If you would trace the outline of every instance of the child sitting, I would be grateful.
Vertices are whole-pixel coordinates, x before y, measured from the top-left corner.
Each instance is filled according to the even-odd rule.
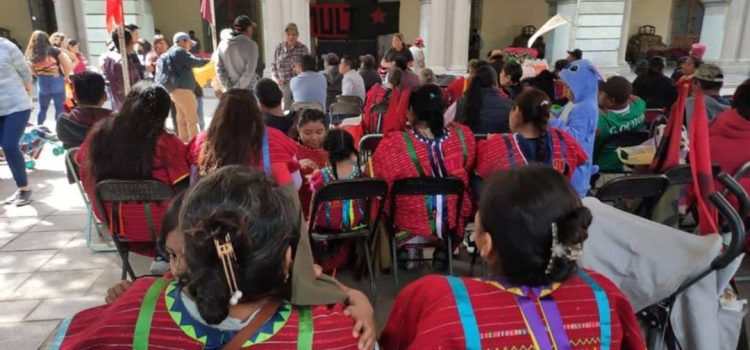
[[[354,145],[354,139],[347,131],[339,129],[333,129],[326,135],[323,147],[331,164],[321,168],[314,173],[310,181],[311,189],[313,193],[332,181],[348,180],[360,177],[361,173],[358,165],[359,161],[359,155]],[[356,229],[364,216],[364,205],[358,200],[323,202],[315,218],[316,226],[327,230],[340,231],[350,231]],[[326,273],[344,267],[348,263],[350,251],[353,245],[351,240],[340,240],[342,241],[329,242],[324,246],[319,246],[315,249],[317,261]]]
[[[311,198],[309,179],[315,170],[328,165],[328,156],[322,147],[327,131],[326,117],[321,111],[309,109],[300,110],[296,125],[297,156],[301,168],[300,171],[303,178],[303,184],[298,192],[303,212],[306,218],[308,218]]]
[[[599,150],[597,159],[594,160],[602,172],[622,172],[622,164],[619,160],[616,153],[616,145],[601,146],[607,137],[624,132],[638,130],[644,127],[646,104],[644,100],[632,94],[633,89],[631,84],[625,77],[613,76],[605,82],[600,82],[599,97],[600,112],[597,124],[597,130],[595,142],[595,148]]]

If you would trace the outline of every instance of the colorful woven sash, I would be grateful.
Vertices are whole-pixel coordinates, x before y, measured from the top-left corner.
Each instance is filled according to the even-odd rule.
[[[479,350],[482,348],[480,334],[477,322],[467,290],[463,280],[457,277],[447,276],[446,278],[454,296],[465,339],[465,346],[466,350]]]
[[[269,145],[268,132],[267,128],[265,128],[263,133],[262,140],[262,154],[263,168],[264,172],[268,177],[272,176],[270,156],[270,149]]]

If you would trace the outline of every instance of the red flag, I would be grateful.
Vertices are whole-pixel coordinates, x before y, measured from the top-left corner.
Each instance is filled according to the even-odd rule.
[[[716,209],[709,204],[708,196],[714,192],[714,181],[712,173],[712,167],[709,142],[709,133],[707,111],[705,105],[705,97],[702,92],[698,92],[695,97],[693,114],[689,132],[690,138],[690,150],[689,157],[693,178],[693,188],[696,198],[698,206],[699,222],[699,226],[701,234],[717,233],[717,214]]]
[[[651,164],[650,168],[655,172],[661,173],[679,164],[681,143],[682,139],[682,129],[684,122],[685,108],[690,88],[686,85],[679,85],[679,95],[678,99],[672,108],[670,114],[664,133],[656,151],[655,156]]]
[[[201,0],[201,4],[200,8],[201,16],[204,20],[210,24],[213,24],[213,9],[211,5],[212,1],[210,0]]]
[[[105,18],[107,31],[111,33],[116,27],[124,23],[123,14],[123,0],[107,0],[106,5],[106,13]]]

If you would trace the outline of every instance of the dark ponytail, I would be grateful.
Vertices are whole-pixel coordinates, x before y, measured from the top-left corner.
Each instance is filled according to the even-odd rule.
[[[416,121],[425,122],[428,126],[434,137],[438,137],[442,135],[444,131],[444,115],[445,107],[443,99],[442,90],[437,85],[431,84],[426,84],[412,89],[409,98],[409,105],[412,110]]]
[[[569,212],[561,218],[555,221],[558,231],[558,240],[560,244],[567,247],[581,245],[588,237],[588,229],[593,219],[592,214],[588,208],[581,206]],[[551,282],[561,282],[576,271],[577,267],[577,262],[567,257],[552,258],[550,250],[550,258],[551,270],[547,276]]]
[[[515,100],[515,105],[520,111],[522,115],[522,120],[524,124],[532,124],[539,132],[539,141],[537,142],[536,157],[538,162],[543,162],[548,156],[546,141],[547,127],[550,114],[551,103],[549,98],[545,92],[535,88],[526,90],[517,96]]]
[[[464,99],[463,103],[464,109],[464,124],[473,130],[479,127],[481,122],[480,117],[482,105],[483,93],[483,89],[498,86],[498,73],[491,65],[485,65],[476,69],[472,77],[470,77],[471,81],[467,90],[464,94]]]
[[[351,134],[345,130],[336,128],[328,132],[323,143],[323,149],[327,152],[334,176],[338,180],[337,168],[336,163],[349,159],[353,153],[357,158],[357,165],[359,162],[359,153],[354,144],[354,140]]]

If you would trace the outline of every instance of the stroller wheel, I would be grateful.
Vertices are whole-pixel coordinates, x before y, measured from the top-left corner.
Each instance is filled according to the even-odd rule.
[[[61,147],[57,147],[53,148],[53,155],[56,156],[62,155],[64,153],[64,149]]]
[[[25,163],[25,167],[29,170],[33,170],[35,167],[35,160],[31,159],[33,160],[27,160]]]
[[[433,254],[432,266],[434,270],[443,272],[447,270],[448,266],[448,254],[445,249],[441,247],[436,247]]]

